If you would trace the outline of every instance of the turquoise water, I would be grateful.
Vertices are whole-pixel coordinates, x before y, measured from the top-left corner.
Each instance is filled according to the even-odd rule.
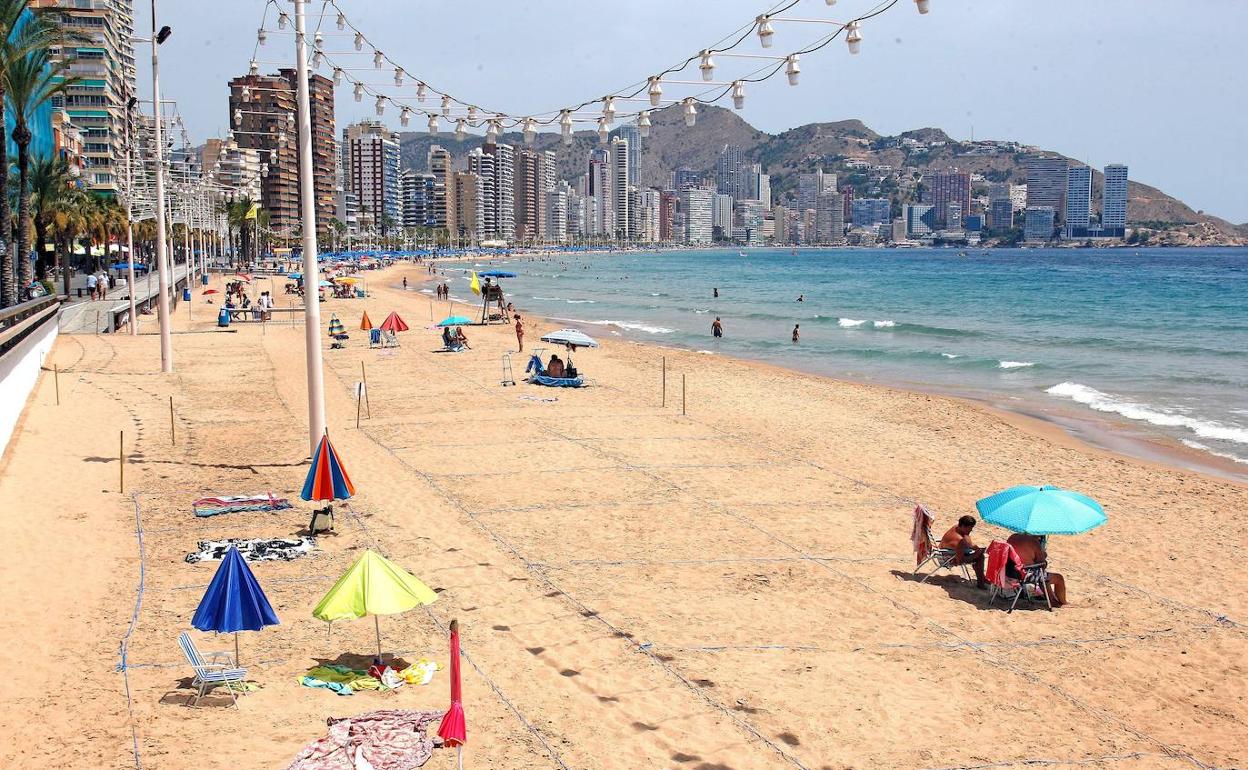
[[[1145,431],[1158,431],[1191,447],[1248,465],[1248,249],[984,250],[838,250],[733,250],[589,255],[544,261],[513,260],[504,267],[520,274],[504,286],[519,307],[602,337],[622,337],[763,361],[840,377],[919,385],[1000,401],[1021,400],[1033,408],[1100,413]],[[714,340],[710,323],[720,316],[726,336]],[[466,296],[466,278],[456,277],[452,293]],[[800,343],[789,341],[794,324],[801,324]]]

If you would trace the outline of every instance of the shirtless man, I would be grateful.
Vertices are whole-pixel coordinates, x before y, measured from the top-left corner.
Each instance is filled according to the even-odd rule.
[[[1010,536],[1007,541],[1015,550],[1025,565],[1036,565],[1047,566],[1047,555],[1040,537],[1024,533],[1017,533]],[[1045,586],[1050,603],[1055,607],[1059,607],[1065,604],[1067,599],[1064,578],[1060,573],[1047,572],[1048,580]],[[1022,579],[1011,563],[1007,563],[1007,575],[1015,579]]]
[[[972,564],[975,572],[977,581],[977,587],[985,590],[988,586],[985,577],[984,567],[985,557],[985,549],[975,546],[970,537],[971,532],[976,524],[976,518],[965,514],[959,520],[957,525],[946,532],[939,543],[940,548],[955,550],[956,555],[953,564]]]

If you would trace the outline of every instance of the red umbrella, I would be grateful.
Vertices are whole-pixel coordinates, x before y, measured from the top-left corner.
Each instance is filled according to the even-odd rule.
[[[207,289],[202,292],[203,295],[207,295],[212,294],[219,293],[218,290],[214,289]]]
[[[460,645],[458,621],[453,619],[450,625],[450,665],[451,703],[439,726],[438,734],[443,740],[444,746],[457,748],[458,767],[462,770],[462,746],[466,741],[466,721],[462,703],[462,695],[460,657]]]
[[[395,312],[391,312],[379,327],[383,331],[400,332],[407,331],[409,327],[405,323]]]

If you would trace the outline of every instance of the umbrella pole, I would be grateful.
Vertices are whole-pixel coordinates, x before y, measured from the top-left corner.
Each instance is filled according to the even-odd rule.
[[[458,770],[463,770],[462,749],[462,745],[457,745],[457,760]]]
[[[382,654],[380,636],[379,617],[378,615],[374,615],[376,632],[377,646],[378,651],[377,656],[380,661]]]
[[[234,632],[235,659],[234,660],[236,667],[239,663],[239,649],[238,632]]]

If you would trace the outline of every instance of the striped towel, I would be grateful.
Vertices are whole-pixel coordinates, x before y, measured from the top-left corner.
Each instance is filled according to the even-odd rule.
[[[243,496],[221,496],[200,498],[192,503],[195,516],[206,517],[230,512],[253,511],[276,511],[291,508],[291,504],[287,499],[276,497],[271,493]]]

